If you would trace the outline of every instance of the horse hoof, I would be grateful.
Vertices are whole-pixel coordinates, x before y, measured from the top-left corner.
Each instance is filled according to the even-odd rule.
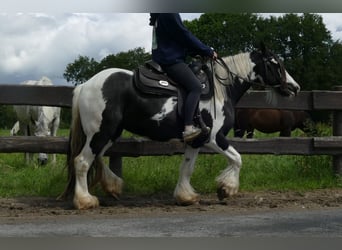
[[[119,201],[120,199],[120,197],[121,193],[110,193],[110,194],[115,200]]]
[[[200,196],[198,195],[196,195],[190,199],[184,199],[176,198],[176,204],[180,206],[188,206],[196,204],[199,204],[200,198]]]
[[[200,202],[198,201],[195,202],[191,201],[176,201],[176,204],[179,206],[191,206],[192,205],[197,204]]]
[[[221,201],[225,198],[235,195],[238,191],[237,189],[229,189],[226,187],[222,186],[218,188],[217,189],[217,195],[219,200]]]
[[[76,209],[80,210],[84,210],[91,209],[99,207],[99,200],[94,196],[88,196],[90,197],[85,197],[81,199],[74,199],[74,205]]]
[[[122,193],[122,185],[118,186],[114,186],[113,188],[108,189],[107,187],[102,185],[103,190],[109,195],[113,197],[117,200],[120,200],[120,197]]]
[[[217,196],[220,201],[222,201],[225,197],[226,199],[227,195],[225,189],[223,187],[219,187],[217,190]]]

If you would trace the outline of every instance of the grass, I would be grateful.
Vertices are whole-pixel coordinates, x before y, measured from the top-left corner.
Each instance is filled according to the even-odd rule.
[[[336,177],[333,173],[331,156],[292,156],[256,155],[242,155],[243,165],[240,180],[240,190],[247,191],[255,191],[268,190],[272,191],[293,190],[301,191],[328,188],[342,188],[341,177]],[[47,165],[43,167],[33,163],[25,164],[23,154],[19,153],[6,154],[0,153],[0,197],[37,196],[56,197],[62,192],[66,183],[65,155],[57,155],[57,162],[56,166]],[[183,156],[159,156],[157,157],[140,157],[136,158],[124,157],[123,162],[123,176],[125,183],[124,194],[148,195],[153,194],[172,194],[177,181],[179,166]],[[192,185],[199,193],[212,193],[216,191],[215,177],[226,167],[227,163],[221,155],[200,155],[196,163],[196,167],[192,179]],[[330,131],[327,127],[322,125],[320,135],[329,135]],[[67,136],[68,130],[60,130],[59,135]],[[0,130],[0,136],[8,135],[8,130]],[[301,132],[295,131],[295,136],[302,136]],[[94,193],[101,192],[98,187]],[[257,137],[262,137],[262,134],[257,134]]]

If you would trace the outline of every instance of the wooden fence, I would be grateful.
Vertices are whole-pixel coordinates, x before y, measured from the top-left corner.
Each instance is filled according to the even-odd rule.
[[[294,155],[333,155],[333,161],[334,169],[337,174],[342,174],[342,87],[337,87],[334,91],[301,91],[298,96],[290,100],[287,98],[280,98],[275,108],[295,110],[324,110],[333,112],[333,135],[326,137],[302,137],[255,139],[245,139],[231,138],[231,143],[240,153],[257,154]],[[0,85],[0,105],[43,105],[65,107],[71,108],[72,91],[74,87],[62,86],[30,86],[8,85]],[[106,155],[110,157],[111,167],[117,174],[121,174],[121,156],[127,156],[134,157],[152,155],[150,156],[183,154],[184,150],[184,144],[176,141],[164,142],[159,142],[142,139],[121,139],[106,152]],[[22,136],[12,137],[6,136],[0,138],[0,153],[29,152],[34,153],[41,152],[66,154],[67,150],[67,138],[63,137],[48,138],[28,137]],[[256,108],[269,108],[269,105],[265,103],[266,97],[266,92],[262,91],[252,91],[243,96],[237,106],[241,108],[255,107]],[[214,152],[206,148],[202,148],[200,153],[212,154]]]

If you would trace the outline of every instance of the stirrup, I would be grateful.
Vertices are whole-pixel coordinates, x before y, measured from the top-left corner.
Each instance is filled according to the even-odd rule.
[[[192,127],[192,129],[187,131],[184,131],[183,134],[183,138],[184,142],[189,142],[193,141],[196,137],[200,135],[202,131],[201,129],[196,127]]]

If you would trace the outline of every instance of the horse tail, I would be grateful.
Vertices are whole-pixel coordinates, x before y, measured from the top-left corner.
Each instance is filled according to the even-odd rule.
[[[80,85],[75,88],[73,93],[72,108],[72,120],[69,135],[66,165],[67,165],[68,177],[68,182],[66,187],[64,191],[57,199],[65,199],[70,196],[74,194],[74,189],[76,181],[75,173],[74,160],[76,156],[80,153],[86,141],[86,136],[83,130],[81,122],[78,104],[79,96],[81,89],[82,85]]]

